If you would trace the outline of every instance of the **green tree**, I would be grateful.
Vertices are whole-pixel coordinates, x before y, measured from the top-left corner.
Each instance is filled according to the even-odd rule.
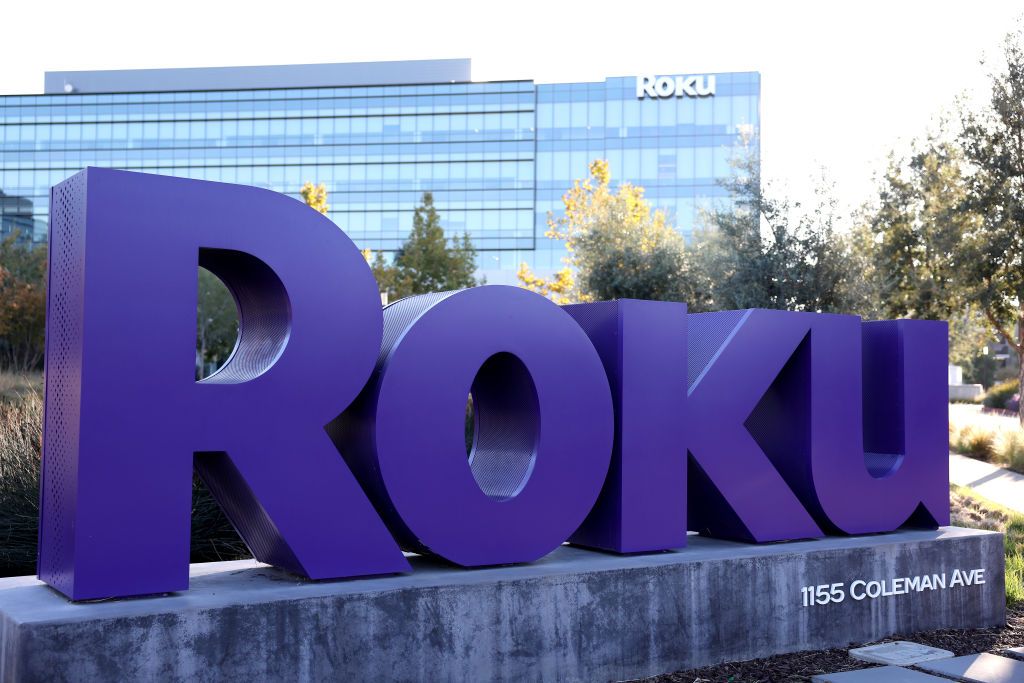
[[[860,218],[853,224],[849,232],[844,236],[846,265],[849,276],[844,285],[844,297],[848,308],[843,312],[859,315],[866,320],[877,320],[885,317],[882,295],[881,275],[876,260],[876,236],[862,216],[866,211],[862,209]]]
[[[47,251],[45,246],[39,245],[32,247],[20,240],[16,231],[0,242],[0,365],[15,372],[24,372],[38,368],[42,361],[45,348],[46,282],[47,270]]]
[[[845,312],[856,303],[854,293],[860,277],[851,270],[850,243],[837,229],[838,219],[835,200],[829,188],[823,185],[816,188],[815,201],[809,208],[784,196],[767,193],[762,186],[756,145],[748,145],[746,151],[733,161],[734,174],[724,185],[733,197],[729,209],[710,211],[706,216],[708,228],[697,234],[699,262],[711,284],[711,305],[716,309],[770,308],[804,311],[828,311]]]
[[[985,342],[998,333],[1017,354],[1022,379],[1024,374],[1024,315],[1021,305],[1024,294],[1024,49],[1019,31],[1006,36],[1003,52],[1005,67],[991,74],[991,95],[988,104],[977,111],[961,111],[961,130],[955,138],[941,131],[916,143],[908,160],[891,160],[881,184],[878,203],[868,222],[877,239],[874,262],[879,276],[886,315],[950,320],[950,360],[968,367],[968,374],[985,384],[991,381],[992,361],[981,352]]]
[[[993,328],[1006,339],[1018,356],[1021,386],[1024,386],[1024,219],[1024,48],[1021,31],[1008,34],[1004,42],[1005,67],[991,75],[991,95],[989,105],[982,111],[965,115],[961,140],[968,171],[965,175],[966,189],[962,209],[977,220],[962,236],[955,265],[961,285],[961,293],[966,299],[977,303]],[[1024,401],[1021,401],[1019,417],[1024,425]]]
[[[559,218],[549,213],[547,237],[564,242],[568,255],[564,260],[566,266],[550,279],[538,277],[523,263],[517,273],[521,285],[551,298],[559,303],[625,298],[684,301],[697,309],[703,298],[690,275],[689,256],[682,238],[669,222],[663,211],[653,210],[644,197],[644,188],[621,182],[616,190],[612,190],[609,164],[604,160],[595,160],[590,165],[588,178],[577,181],[563,197],[564,212]]]
[[[973,212],[964,210],[967,193],[965,158],[957,140],[950,136],[944,123],[938,130],[913,143],[906,159],[891,155],[879,182],[877,200],[865,209],[857,230],[865,235],[866,257],[858,268],[875,288],[878,314],[870,317],[904,317],[949,320],[950,361],[966,368],[968,378],[988,375],[982,350],[993,334],[980,307],[966,295],[967,274],[962,265],[964,236],[974,231],[979,219]]]
[[[424,192],[420,206],[415,209],[412,229],[407,239],[396,253],[392,263],[388,264],[379,252],[372,263],[381,291],[387,293],[389,300],[395,300],[413,295],[467,288],[479,284],[474,276],[476,268],[476,251],[467,233],[460,237],[446,238],[441,224],[440,217],[434,206],[432,193]]]
[[[962,285],[957,260],[958,245],[975,220],[974,215],[961,209],[967,193],[964,181],[963,157],[957,145],[940,133],[931,135],[914,144],[909,159],[901,160],[891,157],[880,184],[877,205],[867,218],[867,227],[876,236],[874,265],[878,276],[883,312],[887,317],[910,317],[932,319],[948,319],[963,309]]]
[[[950,363],[962,366],[967,377],[965,381],[975,381],[987,385],[991,384],[991,378],[982,377],[988,381],[983,382],[976,378],[976,370],[982,370],[987,357],[989,363],[995,365],[985,352],[986,345],[992,342],[994,335],[984,315],[975,304],[967,304],[963,309],[948,316],[949,332],[949,357]]]
[[[196,379],[201,379],[209,374],[205,369],[210,365],[220,367],[227,361],[235,346],[238,334],[238,310],[234,297],[226,285],[218,278],[204,268],[200,268],[198,274],[197,335],[197,358]]]

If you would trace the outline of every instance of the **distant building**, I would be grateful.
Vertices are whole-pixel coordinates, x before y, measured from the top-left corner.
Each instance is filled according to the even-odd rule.
[[[45,240],[46,234],[46,224],[43,218],[35,216],[33,209],[33,202],[28,198],[17,196],[9,196],[0,189],[0,240],[5,239],[13,233],[18,232],[18,239],[28,242],[36,242]]]
[[[413,210],[424,191],[432,191],[447,232],[468,232],[479,251],[479,268],[490,282],[510,282],[522,260],[542,272],[559,267],[564,250],[544,237],[548,211],[560,211],[562,195],[596,158],[608,158],[613,178],[643,185],[653,204],[667,210],[684,235],[694,230],[701,210],[729,200],[719,181],[730,174],[729,162],[744,134],[759,134],[760,80],[759,73],[661,73],[607,78],[603,82],[536,84],[532,80],[472,83],[469,59],[345,64],[46,73],[44,95],[0,96],[0,189],[32,204],[33,238],[45,240],[49,187],[88,165],[102,166],[259,186],[296,196],[306,180],[328,185],[331,217],[360,247],[389,252],[399,247],[411,228]]]

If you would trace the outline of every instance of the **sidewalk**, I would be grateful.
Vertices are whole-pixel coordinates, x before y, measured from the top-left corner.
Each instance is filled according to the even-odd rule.
[[[949,457],[949,478],[951,483],[970,488],[984,498],[1024,514],[1024,475],[971,458],[951,453]]]

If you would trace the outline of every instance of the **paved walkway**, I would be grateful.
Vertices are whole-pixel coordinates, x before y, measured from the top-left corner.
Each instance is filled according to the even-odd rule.
[[[983,497],[1024,514],[1024,475],[975,459],[956,454],[949,454],[949,474],[950,482],[962,486],[969,487]]]
[[[832,674],[817,675],[812,677],[813,683],[947,683],[951,680],[972,683],[1024,683],[1024,662],[1020,648],[1004,651],[999,655],[986,653],[957,657],[950,656],[924,660],[912,660],[901,666],[890,665]],[[902,644],[912,646],[913,642]]]

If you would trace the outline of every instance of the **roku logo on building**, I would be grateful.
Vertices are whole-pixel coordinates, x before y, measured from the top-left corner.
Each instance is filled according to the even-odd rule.
[[[491,286],[404,299],[382,310],[372,273],[356,246],[331,221],[284,195],[249,187],[90,168],[52,189],[46,391],[39,576],[74,600],[185,590],[188,586],[191,476],[197,470],[257,559],[310,578],[323,579],[410,571],[403,550],[430,553],[467,567],[532,562],[568,542],[627,554],[683,548],[688,528],[716,537],[759,542],[890,531],[904,525],[932,527],[948,523],[946,325],[935,321],[862,322],[855,316],[753,310],[687,315],[685,304],[628,300],[561,307],[522,288]],[[237,348],[222,370],[197,383],[193,378],[198,265],[213,271],[234,292],[241,320]],[[475,438],[467,458],[464,411],[472,394]]]
[[[716,89],[716,75],[697,75],[681,76],[637,76],[636,81],[636,95],[639,100],[648,97],[661,99],[673,97],[699,97],[714,96]]]

